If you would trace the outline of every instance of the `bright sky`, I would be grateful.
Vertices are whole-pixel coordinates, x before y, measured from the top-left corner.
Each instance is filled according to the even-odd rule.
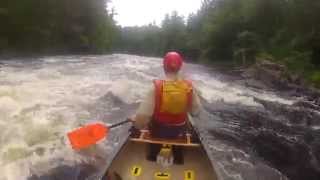
[[[124,26],[136,26],[146,25],[155,21],[159,26],[166,13],[170,13],[175,10],[177,11],[179,15],[184,15],[182,16],[187,17],[190,13],[195,12],[200,8],[202,0],[112,0],[108,7],[114,7],[117,14],[115,17],[115,19],[119,25]]]

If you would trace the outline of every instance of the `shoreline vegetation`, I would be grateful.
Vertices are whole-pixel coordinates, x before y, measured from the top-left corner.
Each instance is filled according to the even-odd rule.
[[[1,24],[0,33],[0,54],[8,56],[22,55],[64,53],[101,53],[110,51],[116,32],[116,26],[113,17],[113,12],[107,11],[108,3],[104,0],[94,0],[90,1],[86,0],[31,0],[24,1],[16,0],[2,0],[0,8],[0,20]]]
[[[153,23],[139,27],[118,27],[113,17],[117,13],[108,7],[108,0],[94,0],[90,1],[84,0],[48,0],[44,1],[36,0],[21,1],[17,0],[6,0],[1,2],[0,17],[2,24],[0,36],[0,58],[47,55],[68,54],[102,54],[115,52],[160,57],[166,52],[172,50],[182,53],[188,61],[220,67],[227,69],[239,69],[248,68],[266,60],[286,67],[286,71],[299,79],[303,79],[305,86],[311,85],[320,89],[320,25],[318,21],[320,17],[320,2],[311,0],[204,0],[198,12],[185,17],[180,16],[176,11],[165,16],[160,27]]]

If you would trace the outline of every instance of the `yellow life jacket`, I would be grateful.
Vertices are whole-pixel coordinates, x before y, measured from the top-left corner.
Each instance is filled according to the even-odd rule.
[[[169,81],[165,80],[157,80],[153,83],[155,83],[155,91],[156,89],[155,98],[155,102],[154,119],[161,123],[168,124],[178,124],[184,122],[187,118],[187,114],[191,107],[192,99],[192,85],[190,81],[184,80]]]

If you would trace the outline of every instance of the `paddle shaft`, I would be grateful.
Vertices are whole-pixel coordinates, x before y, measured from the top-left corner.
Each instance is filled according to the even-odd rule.
[[[110,130],[111,129],[127,123],[132,122],[132,120],[128,119],[126,120],[121,122],[108,126]]]

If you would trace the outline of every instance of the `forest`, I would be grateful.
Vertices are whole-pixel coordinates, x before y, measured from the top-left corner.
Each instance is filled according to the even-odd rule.
[[[28,53],[35,54],[74,53],[99,53],[108,51],[111,48],[116,28],[111,14],[107,10],[107,0],[20,0],[1,0],[0,13],[0,20],[1,24],[0,33],[0,53],[7,53],[18,52],[24,54]]]
[[[201,8],[196,14],[190,14],[189,17],[181,17],[175,12],[165,17],[160,28],[152,24],[142,27],[130,27],[121,29],[120,44],[119,49],[129,52],[137,54],[160,56],[165,52],[169,50],[176,50],[181,52],[189,59],[204,62],[231,64],[237,66],[247,66],[253,63],[258,59],[265,59],[286,65],[290,71],[297,74],[317,86],[320,86],[320,25],[319,21],[320,17],[320,1],[308,0],[204,0]]]
[[[96,53],[119,52],[150,56],[162,56],[166,51],[173,50],[181,52],[186,59],[199,62],[231,64],[235,66],[247,66],[260,59],[266,59],[286,65],[289,70],[305,78],[309,82],[320,87],[320,1],[314,0],[204,0],[198,12],[185,17],[180,16],[176,11],[165,16],[160,26],[152,23],[141,27],[118,27],[113,17],[115,12],[108,12],[107,0],[1,0],[0,11],[1,28],[0,33],[0,53],[13,52],[54,53]]]

